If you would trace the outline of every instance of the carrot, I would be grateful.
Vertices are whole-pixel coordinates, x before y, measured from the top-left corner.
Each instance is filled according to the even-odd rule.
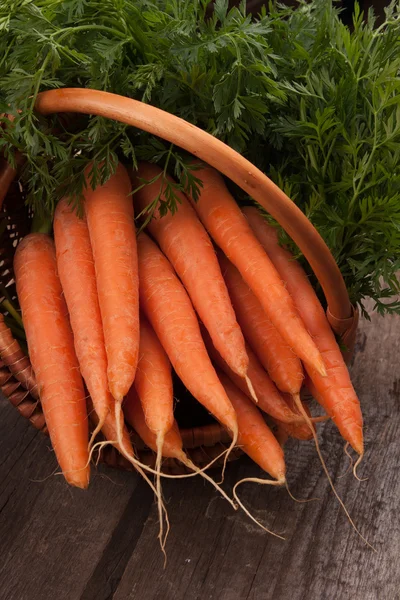
[[[109,390],[119,404],[130,388],[135,376],[138,358],[139,335],[138,283],[136,237],[130,179],[125,169],[120,163],[116,171],[105,184],[92,190],[89,183],[85,192],[85,210],[93,254],[99,303],[104,335],[108,366],[107,371]]]
[[[126,170],[122,165],[118,164],[116,171],[105,184],[92,190],[89,183],[84,194],[85,200],[84,208],[87,220],[95,267],[97,289],[106,350],[108,387],[115,400],[115,414],[119,433],[118,438],[119,445],[123,448],[121,412],[121,402],[133,383],[137,367],[139,344],[139,305],[136,237],[130,179]],[[126,448],[125,456],[138,467],[138,463]],[[85,174],[90,177],[90,168]]]
[[[254,404],[242,391],[238,389],[225,373],[217,369],[218,376],[236,412],[237,416],[239,432],[238,435],[238,443],[247,454],[265,471],[269,473],[278,481],[284,482],[286,469],[284,459],[283,451],[273,434],[264,420],[259,410]]]
[[[303,270],[290,253],[280,247],[276,230],[269,226],[256,210],[246,209],[245,213],[258,237],[266,250],[273,260],[294,299],[297,309],[308,327],[325,359],[327,367],[327,376],[323,379],[315,370],[305,365],[308,373],[317,390],[316,400],[323,400],[323,407],[336,423],[343,436],[360,455],[358,460],[354,466],[353,471],[356,476],[356,468],[363,456],[362,416],[358,399],[352,386],[347,368],[321,305]],[[366,544],[376,551],[360,532],[353,521],[344,503],[335,488],[320,449],[317,435],[309,417],[298,395],[294,395],[293,399],[309,427],[314,439],[317,452],[332,490],[354,530]]]
[[[71,325],[74,337],[74,345],[81,372],[91,397],[98,419],[98,424],[92,436],[92,440],[104,424],[107,416],[114,407],[114,401],[108,388],[107,371],[107,359],[99,304],[97,292],[95,270],[92,251],[86,219],[78,217],[77,213],[68,205],[68,199],[64,198],[57,205],[54,218],[54,236],[57,260],[57,267],[65,299],[69,312]]]
[[[64,88],[42,92],[36,97],[35,108],[42,116],[58,112],[97,115],[113,119],[151,133],[180,147],[212,165],[229,178],[256,200],[278,221],[308,258],[313,269],[319,280],[334,314],[344,318],[350,316],[351,308],[346,287],[338,266],[320,234],[316,230],[301,209],[294,204],[278,186],[244,157],[211,134],[172,114],[137,100],[98,90],[83,88]]]
[[[304,421],[291,394],[280,393],[250,348],[246,347],[249,358],[249,365],[248,374],[253,384],[258,401],[257,406],[264,412],[272,417],[272,422],[274,423],[289,436],[302,440],[309,440],[313,437],[309,427]],[[213,346],[207,331],[203,328],[202,333],[208,352],[213,363],[219,367],[230,379],[249,399],[254,400],[247,387],[244,381],[231,370]],[[313,418],[306,404],[303,405],[312,422],[318,422],[326,419],[323,417]]]
[[[211,240],[185,195],[179,191],[175,191],[179,201],[175,214],[169,212],[161,217],[158,202],[154,215],[147,228],[171,263],[186,289],[197,313],[207,329],[217,350],[235,373],[246,378],[248,362],[243,336],[239,326],[222,276]],[[163,172],[157,165],[142,163],[138,166],[137,177],[149,181],[159,178],[140,189],[135,196],[135,200],[140,210],[145,211],[147,207],[159,197],[161,201],[165,199],[166,184],[160,176]],[[138,179],[135,185],[141,185]]]
[[[282,447],[285,445],[289,438],[290,437],[286,430],[279,424],[275,424],[275,427],[274,434],[277,440]]]
[[[124,454],[124,448],[128,450],[133,455],[133,448],[131,442],[129,433],[124,424],[122,436],[123,442],[122,446],[120,446],[117,440],[118,436],[117,425],[114,412],[110,412],[106,414],[101,431],[107,441],[113,443],[117,449],[122,454]],[[99,419],[92,402],[90,396],[87,400],[90,421],[94,424],[95,430],[99,430]],[[102,442],[98,447],[102,448]]]
[[[246,351],[249,358],[249,363],[248,376],[252,383],[258,400],[257,406],[264,412],[281,421],[287,423],[303,422],[303,419],[298,417],[288,406],[281,394],[276,387],[249,346],[246,346]],[[213,345],[211,339],[206,330],[202,327],[202,333],[208,353],[213,363],[217,365],[232,381],[241,391],[254,401],[244,380],[235,374],[226,363]]]
[[[283,394],[286,403],[290,410],[301,418],[302,422],[300,423],[293,422],[293,423],[282,422],[281,420],[275,420],[277,426],[283,429],[289,436],[299,440],[303,440],[307,441],[313,438],[313,435],[310,428],[301,416],[301,414],[297,407],[296,403],[293,396],[289,394]],[[309,408],[306,403],[302,403],[304,409],[312,422],[312,417]]]
[[[173,386],[170,363],[165,352],[152,327],[144,315],[140,315],[140,333],[139,360],[134,385],[141,402],[145,416],[147,426],[157,436],[165,436],[174,423],[173,408]]]
[[[132,386],[125,399],[123,405],[123,410],[126,420],[137,433],[144,443],[153,451],[157,453],[157,435],[149,427],[146,420],[146,416],[135,386]],[[182,441],[177,423],[174,418],[172,425],[165,435],[162,450],[162,457],[180,459],[180,455],[177,449],[182,448]]]
[[[322,358],[318,350],[297,313],[292,300],[277,272],[260,244],[255,237],[239,207],[228,191],[221,175],[209,167],[198,169],[196,175],[203,183],[197,202],[192,202],[201,220],[215,241],[229,259],[237,268],[246,282],[259,300],[267,316],[299,358],[316,368],[322,374],[326,374]]]
[[[174,424],[173,405],[173,387],[170,363],[166,354],[153,329],[144,316],[140,314],[140,332],[139,359],[134,386],[139,397],[147,425],[152,433],[156,435],[157,456],[156,465],[157,476],[156,485],[159,500],[158,505],[160,525],[160,540],[163,540],[162,513],[162,507],[161,502],[162,494],[160,477],[162,453],[165,436]]]
[[[53,447],[60,466],[67,481],[72,485],[83,488],[87,488],[89,481],[88,424],[84,389],[74,348],[73,337],[57,271],[55,249],[52,240],[45,234],[30,234],[24,238],[17,248],[14,260],[14,268],[18,297],[22,312],[31,363],[35,374],[43,410]]]
[[[246,283],[237,269],[226,257],[223,253],[219,251],[218,256],[221,268],[231,299],[239,323],[247,341],[274,382],[281,391],[293,394],[300,392],[304,377],[302,366],[300,361],[268,318],[260,302]]]
[[[183,444],[177,423],[174,419],[172,426],[165,435],[162,451],[162,455],[167,458],[175,459],[183,463],[195,475],[199,474],[213,485],[236,510],[236,507],[232,501],[211,477],[203,471],[210,466],[200,469],[188,458],[183,449]],[[148,427],[142,405],[139,399],[135,388],[132,387],[125,400],[123,408],[126,420],[135,430],[146,445],[155,452],[158,452],[157,435]],[[168,476],[164,473],[161,473],[163,477],[179,478],[180,477],[187,477],[188,475],[179,476],[173,475]]]
[[[279,486],[283,484],[287,485],[285,476],[286,468],[282,448],[253,402],[237,388],[225,373],[217,370],[219,377],[236,411],[237,415],[239,432],[238,441],[245,453],[264,470],[270,473],[276,479],[272,480],[253,477],[247,477],[237,482],[233,488],[233,495],[236,501],[245,513],[258,525],[266,531],[277,537],[284,539],[279,535],[269,530],[258,521],[243,504],[237,495],[237,488],[244,483],[251,482],[267,485]]]
[[[141,307],[152,325],[177,374],[190,392],[204,406],[230,431],[233,437],[232,448],[236,442],[237,434],[237,421],[235,412],[212,366],[202,339],[196,315],[188,296],[169,262],[152,240],[144,232],[138,235],[138,251],[140,286],[139,290]]]
[[[343,437],[353,448],[358,454],[363,455],[363,422],[360,404],[351,382],[349,374],[334,335],[321,305],[301,266],[294,260],[291,254],[279,245],[276,230],[268,225],[256,208],[244,208],[244,212],[255,233],[270,257],[292,296],[298,311],[311,334],[323,357],[327,370],[327,377],[321,377],[316,371],[307,365],[306,367],[317,392],[316,399],[324,408],[334,421]]]

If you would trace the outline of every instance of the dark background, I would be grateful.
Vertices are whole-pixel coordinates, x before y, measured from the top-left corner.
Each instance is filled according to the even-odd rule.
[[[373,7],[375,13],[378,17],[382,17],[384,14],[384,7],[390,3],[386,0],[359,0],[359,4],[362,10],[367,12],[370,7]],[[351,17],[355,4],[354,0],[342,0],[336,3],[342,6],[343,12],[343,20],[347,23],[351,23]],[[248,0],[247,5],[248,11],[254,14],[257,14],[263,5],[267,5],[268,3],[262,0]],[[291,6],[289,5],[296,5],[296,0],[286,0],[281,3]],[[239,4],[239,1],[230,2],[231,6]]]

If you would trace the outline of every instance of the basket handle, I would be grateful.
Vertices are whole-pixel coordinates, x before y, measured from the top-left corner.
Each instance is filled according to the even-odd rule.
[[[298,246],[310,264],[322,287],[329,307],[327,315],[335,331],[342,333],[353,321],[354,313],[342,275],[329,249],[318,232],[298,207],[289,199],[285,193],[264,174],[236,151],[208,133],[178,117],[150,105],[132,99],[107,92],[89,89],[73,88],[66,88],[43,92],[37,97],[36,108],[43,116],[59,112],[71,112],[97,115],[113,119],[149,132],[181,147],[214,167],[233,181],[252,197],[277,220]]]
[[[232,180],[255,200],[276,219],[298,246],[310,264],[322,287],[328,304],[327,317],[335,332],[342,335],[354,326],[357,314],[350,302],[347,290],[341,273],[329,249],[320,235],[304,214],[277,185],[251,163],[237,152],[221,141],[197,127],[180,118],[148,104],[112,93],[89,89],[75,88],[64,88],[40,93],[36,101],[36,109],[43,115],[58,113],[78,113],[100,115],[136,127],[162,138],[186,150],[212,166]],[[2,190],[7,182],[0,181],[0,197]],[[8,169],[4,178],[10,177]]]

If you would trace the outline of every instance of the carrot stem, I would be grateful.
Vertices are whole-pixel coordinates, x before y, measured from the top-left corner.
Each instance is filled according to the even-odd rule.
[[[24,327],[23,322],[21,317],[14,306],[13,305],[10,300],[6,299],[5,299],[1,302],[1,306],[5,309],[4,310],[8,312],[20,327],[22,333],[24,333]]]
[[[37,212],[36,211],[33,218],[31,228],[31,233],[41,233],[50,234],[52,230],[52,220],[48,217],[44,217]]]

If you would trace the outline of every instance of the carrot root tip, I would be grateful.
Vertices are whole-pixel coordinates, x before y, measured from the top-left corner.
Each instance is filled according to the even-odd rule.
[[[167,512],[165,510],[165,507],[162,496],[161,477],[161,471],[162,453],[164,442],[164,434],[158,434],[156,443],[157,445],[156,472],[157,472],[156,477],[157,503],[159,519],[159,533],[158,537],[160,542],[160,546],[164,557],[164,569],[166,568],[167,560],[167,556],[165,551],[165,547],[170,528],[170,526]],[[164,536],[164,520],[163,511],[165,512],[166,530]]]
[[[90,452],[93,445],[97,436],[103,428],[106,417],[106,415],[104,415],[102,419],[99,419],[99,421],[97,425],[91,435],[88,446],[88,450],[90,454]]]
[[[264,485],[281,486],[285,484],[286,480],[283,476],[280,480],[270,480],[258,478],[245,478],[236,483],[233,489],[233,494],[234,498],[237,503],[248,517],[262,529],[273,536],[283,540],[287,539],[285,537],[270,530],[266,527],[252,515],[250,511],[247,509],[239,498],[237,492],[237,487],[242,484],[248,482],[258,483],[259,484]]]
[[[321,362],[318,367],[318,371],[321,376],[323,377],[327,377],[328,374],[325,366],[321,357]]]
[[[245,379],[246,383],[250,394],[255,403],[258,404],[259,401],[251,381],[249,377],[246,374]]]
[[[225,474],[226,465],[230,454],[236,445],[237,444],[238,436],[238,426],[236,423],[233,433],[232,441],[226,452],[223,465],[221,477],[221,481],[217,483],[220,485],[223,483]]]
[[[299,394],[295,394],[293,397],[297,406],[310,428],[314,439],[317,453],[324,471],[326,475],[331,488],[346,516],[354,530],[367,546],[369,546],[373,551],[377,552],[374,546],[371,545],[361,533],[356,526],[349,513],[343,501],[336,490],[319,446],[318,438],[310,419],[303,406]],[[361,455],[355,466],[356,467],[363,455]]]
[[[321,499],[317,497],[315,497],[308,499],[299,499],[294,496],[290,490],[287,481],[285,481],[285,486],[287,491],[289,495],[292,500],[298,503],[306,503],[319,500]]]
[[[320,416],[313,417],[309,420],[311,420],[311,422],[315,424],[328,421],[331,417],[328,415],[322,415]]]
[[[352,457],[348,450],[349,444],[349,442],[346,442],[344,446],[344,452],[348,458],[349,462],[348,468],[346,470],[343,474],[337,477],[337,479],[340,479],[346,476],[351,469],[353,469],[353,464],[354,462]]]
[[[362,452],[358,458],[356,462],[353,467],[353,474],[354,476],[359,482],[363,482],[368,480],[368,477],[364,478],[360,478],[357,474],[357,468],[363,459],[364,455]]]

